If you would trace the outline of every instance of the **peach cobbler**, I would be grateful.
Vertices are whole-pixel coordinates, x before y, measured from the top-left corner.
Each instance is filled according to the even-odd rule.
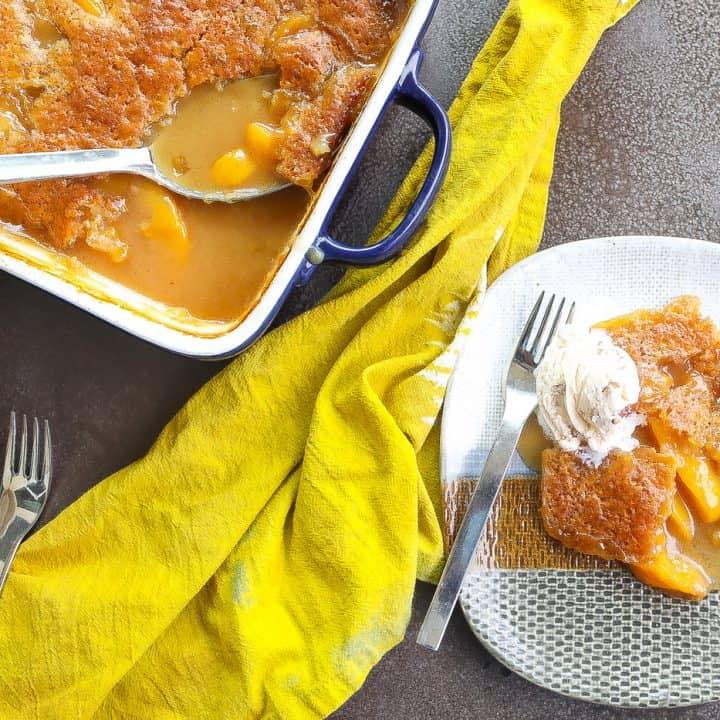
[[[0,154],[102,147],[130,147],[152,143],[177,118],[177,132],[166,133],[164,161],[178,177],[204,171],[218,186],[229,187],[251,181],[261,186],[275,177],[294,186],[269,198],[223,207],[182,200],[142,179],[121,177],[27,183],[0,188],[0,222],[4,228],[51,246],[103,274],[167,304],[186,308],[203,319],[237,318],[251,306],[284,255],[308,205],[309,197],[366,97],[406,14],[405,0],[1,0],[0,5]],[[207,161],[205,170],[194,166]]]
[[[660,310],[642,310],[601,323],[589,330],[565,329],[555,338],[538,371],[539,420],[554,445],[542,453],[541,516],[547,533],[574,550],[626,563],[639,580],[676,595],[700,600],[720,583],[720,332],[713,322],[702,315],[698,298],[681,296]]]

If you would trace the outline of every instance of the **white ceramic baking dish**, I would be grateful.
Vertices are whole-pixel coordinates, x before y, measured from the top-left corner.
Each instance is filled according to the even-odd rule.
[[[399,252],[415,231],[425,215],[443,179],[449,158],[451,141],[449,121],[443,109],[419,82],[417,72],[423,57],[419,45],[435,8],[436,0],[415,0],[372,93],[347,136],[293,241],[292,247],[255,306],[242,321],[225,323],[202,321],[191,317],[187,312],[155,302],[84,267],[52,250],[0,229],[0,268],[146,341],[183,355],[206,359],[221,359],[241,352],[267,329],[292,287],[307,282],[321,262],[369,265],[384,262]],[[407,106],[430,124],[435,136],[435,155],[425,183],[408,214],[390,235],[377,244],[360,248],[346,246],[328,236],[326,228],[351,174],[387,107],[393,100]]]

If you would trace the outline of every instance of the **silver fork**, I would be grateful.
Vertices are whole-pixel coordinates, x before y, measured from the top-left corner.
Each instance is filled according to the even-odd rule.
[[[543,291],[533,307],[513,354],[503,385],[504,409],[501,423],[451,550],[441,577],[417,638],[418,643],[432,650],[439,648],[472,558],[485,526],[491,508],[500,488],[523,427],[537,405],[535,377],[534,372],[541,360],[562,319],[566,298],[561,299],[554,315],[555,295],[549,300],[539,323],[537,322],[545,295]],[[571,321],[574,309],[573,303],[565,321]],[[545,332],[552,317],[549,332]]]
[[[17,438],[17,426],[16,415],[13,410],[10,417],[10,425],[2,481],[2,493],[0,497],[0,593],[4,586],[10,567],[20,544],[30,530],[37,522],[45,506],[50,489],[52,472],[52,450],[50,429],[47,420],[44,421],[42,456],[42,468],[39,470],[40,458],[40,424],[37,418],[33,419],[32,446],[28,465],[28,428],[27,417],[23,415],[19,447],[19,453],[16,452]]]

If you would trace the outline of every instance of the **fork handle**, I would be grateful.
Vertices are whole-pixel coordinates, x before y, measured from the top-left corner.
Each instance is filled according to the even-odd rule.
[[[417,638],[419,644],[436,651],[441,642],[461,590],[465,576],[485,527],[491,508],[500,488],[523,427],[532,409],[522,418],[509,416],[506,410],[495,440],[492,446],[449,555],[443,572]]]
[[[2,593],[10,568],[19,547],[25,535],[18,535],[5,542],[0,543],[0,593]]]

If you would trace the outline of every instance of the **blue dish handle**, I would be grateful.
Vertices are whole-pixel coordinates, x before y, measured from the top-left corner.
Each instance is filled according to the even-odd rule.
[[[417,230],[427,214],[446,174],[451,152],[451,128],[447,114],[438,102],[419,81],[418,72],[423,59],[423,50],[418,48],[410,58],[399,81],[394,99],[426,121],[432,128],[435,139],[434,155],[425,182],[400,224],[383,239],[372,245],[359,247],[348,246],[335,240],[325,233],[321,234],[312,248],[307,252],[307,260],[312,266],[324,262],[345,263],[360,266],[370,266],[382,263],[399,253]]]

